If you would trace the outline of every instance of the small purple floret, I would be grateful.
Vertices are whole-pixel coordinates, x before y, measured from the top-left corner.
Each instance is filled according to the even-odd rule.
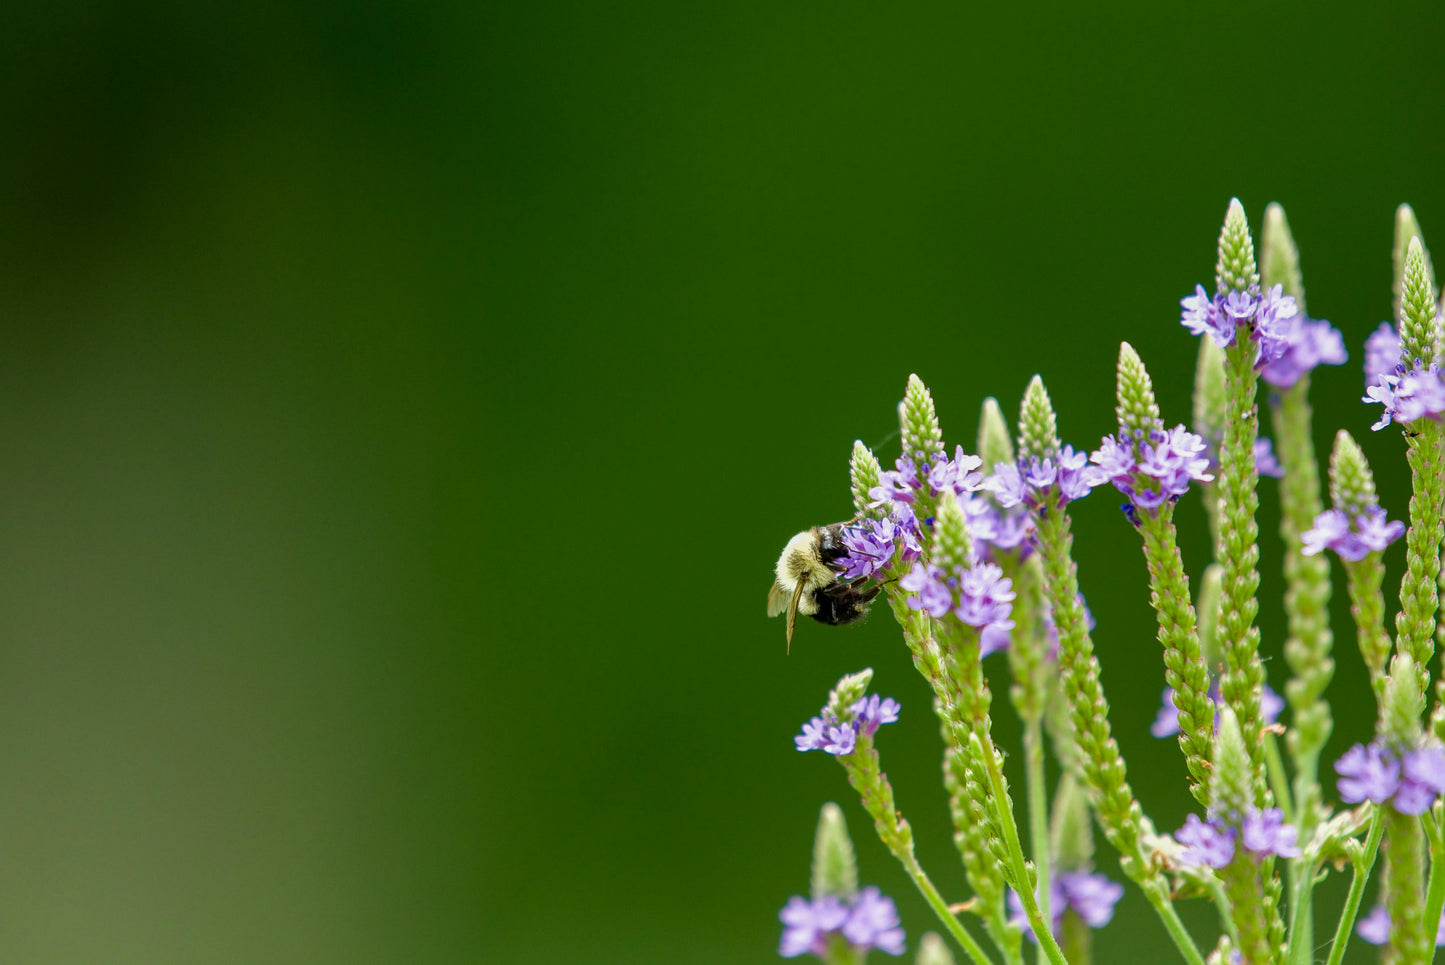
[[[1246,849],[1260,856],[1272,854],[1284,858],[1298,857],[1301,852],[1297,846],[1298,828],[1285,824],[1282,810],[1278,808],[1268,808],[1261,812],[1251,811],[1244,819],[1241,829],[1241,841]]]
[[[864,952],[876,949],[895,956],[904,953],[904,935],[894,902],[870,886],[861,890],[846,903],[836,896],[829,895],[810,901],[794,895],[778,914],[785,927],[779,946],[779,956],[791,958],[810,953],[820,958],[826,957],[831,934],[840,933],[854,949]]]
[[[855,898],[847,920],[842,927],[842,935],[856,948],[867,950],[875,948],[888,954],[897,956],[903,954],[905,937],[894,902],[885,896],[875,887],[870,886],[862,889]]]
[[[797,751],[821,750],[838,757],[852,753],[860,735],[870,739],[881,725],[897,721],[901,706],[893,699],[871,695],[854,702],[848,709],[847,720],[839,720],[827,706],[803,726],[802,732],[794,738]]]
[[[1122,898],[1124,891],[1122,886],[1101,874],[1078,871],[1055,872],[1050,881],[1050,898],[1051,928],[1055,936],[1059,935],[1062,916],[1066,910],[1071,910],[1091,928],[1101,928],[1112,919],[1115,904]],[[1010,922],[1019,926],[1029,940],[1036,943],[1036,938],[1029,923],[1021,898],[1011,887],[1007,897]]]
[[[1383,905],[1375,905],[1369,914],[1357,922],[1356,929],[1358,935],[1366,942],[1377,945],[1388,943],[1391,924],[1390,916]],[[1435,947],[1445,947],[1445,911],[1442,911],[1441,919],[1437,924]]]
[[[1334,767],[1340,778],[1336,785],[1342,801],[1355,804],[1368,800],[1379,805],[1392,798],[1399,786],[1400,770],[1399,762],[1380,745],[1373,743],[1369,745],[1355,744],[1336,761]]]
[[[781,957],[796,957],[810,952],[821,958],[826,954],[828,934],[841,929],[848,917],[848,910],[839,898],[829,895],[810,901],[794,895],[778,914],[785,927],[778,950]]]
[[[1384,322],[1366,339],[1364,367],[1366,387],[1378,384],[1383,376],[1397,374],[1396,370],[1401,358],[1401,345],[1398,335],[1388,322]]]
[[[1433,363],[1426,368],[1417,367],[1403,374],[1382,375],[1378,383],[1369,387],[1362,401],[1382,404],[1383,410],[1380,420],[1373,425],[1372,429],[1379,430],[1393,422],[1408,424],[1425,417],[1437,419],[1445,412],[1445,381],[1442,377],[1438,363]]]
[[[1333,353],[1333,346],[1325,332],[1318,333],[1304,324],[1294,297],[1283,294],[1281,284],[1266,290],[1231,291],[1224,295],[1210,296],[1202,286],[1197,286],[1194,294],[1181,300],[1181,323],[1195,335],[1209,335],[1221,349],[1234,343],[1237,327],[1244,326],[1255,344],[1255,368],[1264,369],[1285,359],[1292,349],[1300,353],[1298,360],[1285,361],[1277,376],[1291,381],[1274,384],[1292,384],[1304,370],[1300,367],[1313,356]],[[1313,365],[1327,360],[1321,357]]]
[[[1402,521],[1388,521],[1384,508],[1373,506],[1352,518],[1339,509],[1327,510],[1315,518],[1313,527],[1301,534],[1304,555],[1315,555],[1326,549],[1334,550],[1343,560],[1355,562],[1365,558],[1369,553],[1381,551],[1405,533],[1405,527]]]
[[[1234,857],[1235,845],[1235,832],[1233,828],[1225,827],[1213,821],[1206,823],[1193,814],[1188,814],[1184,825],[1173,837],[1185,847],[1179,858],[1181,864],[1188,866],[1205,865],[1215,868],[1226,867]]]
[[[1291,388],[1301,377],[1321,364],[1338,365],[1345,363],[1348,357],[1342,334],[1327,321],[1306,319],[1300,316],[1286,340],[1285,349],[1279,357],[1265,365],[1260,374],[1262,379],[1279,388]]]
[[[1394,808],[1402,814],[1417,815],[1426,813],[1445,790],[1445,751],[1438,747],[1428,747],[1406,753],[1401,762],[1401,774],[1400,785],[1393,801]]]

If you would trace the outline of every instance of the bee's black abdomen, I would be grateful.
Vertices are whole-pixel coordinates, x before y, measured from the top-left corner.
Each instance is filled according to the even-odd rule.
[[[869,605],[882,589],[876,584],[862,589],[850,583],[834,583],[815,591],[814,596],[818,610],[812,615],[813,619],[825,624],[837,626],[855,622],[865,615]]]

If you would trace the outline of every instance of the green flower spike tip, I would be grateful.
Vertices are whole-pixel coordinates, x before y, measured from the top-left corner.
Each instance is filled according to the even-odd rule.
[[[1400,333],[1403,360],[1419,360],[1427,367],[1436,359],[1436,325],[1435,316],[1436,304],[1433,275],[1425,248],[1418,237],[1412,237],[1409,242],[1404,261],[1401,289]]]
[[[955,965],[955,960],[940,936],[934,932],[927,932],[922,936],[914,965]]]
[[[1232,291],[1242,292],[1258,288],[1260,280],[1255,255],[1254,246],[1244,208],[1238,199],[1232,199],[1219,238],[1216,271],[1217,288],[1220,294],[1227,294]]]
[[[1270,203],[1266,209],[1261,233],[1260,266],[1265,289],[1280,283],[1284,294],[1294,296],[1301,314],[1305,313],[1304,290],[1299,263],[1299,255],[1283,207],[1277,203]]]
[[[1021,407],[1018,438],[1021,457],[1042,459],[1053,455],[1060,449],[1056,418],[1049,395],[1040,377],[1036,374],[1028,384]]]
[[[1147,437],[1149,433],[1163,429],[1163,424],[1151,381],[1145,366],[1136,351],[1126,342],[1121,343],[1116,371],[1116,416],[1121,434]]]
[[[1423,246],[1424,234],[1410,204],[1401,204],[1396,210],[1393,256],[1393,275],[1394,317],[1398,319],[1401,313],[1402,284],[1407,251],[1411,240],[1419,238]],[[1425,255],[1425,266],[1432,289],[1434,284],[1434,273],[1427,249]]]
[[[855,511],[860,517],[871,518],[882,518],[886,513],[886,509],[870,507],[869,491],[880,484],[881,467],[877,459],[868,447],[860,440],[855,440],[850,461],[850,485]]]
[[[1013,445],[1005,417],[996,399],[988,396],[983,402],[978,431],[978,448],[985,472],[991,472],[993,466],[999,463],[1013,463],[1015,458]]]
[[[821,810],[815,837],[812,866],[812,895],[815,901],[829,895],[848,898],[858,891],[858,872],[855,850],[847,829],[843,812],[836,803],[828,802]]]

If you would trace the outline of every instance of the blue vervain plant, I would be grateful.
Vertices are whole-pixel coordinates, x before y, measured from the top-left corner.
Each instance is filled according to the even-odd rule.
[[[1322,480],[1308,396],[1311,370],[1347,361],[1343,337],[1327,322],[1308,318],[1299,255],[1282,207],[1266,209],[1258,252],[1242,205],[1231,201],[1220,233],[1213,291],[1200,285],[1182,301],[1181,325],[1200,338],[1192,427],[1164,420],[1144,360],[1125,342],[1118,352],[1116,430],[1091,451],[1061,442],[1055,410],[1040,377],[1026,387],[1014,436],[996,400],[984,401],[974,455],[947,447],[928,388],[910,376],[900,408],[902,455],[888,469],[860,442],[853,447],[849,483],[857,516],[844,530],[845,557],[827,564],[839,580],[883,593],[914,663],[931,688],[943,743],[943,774],[958,853],[972,894],[945,898],[915,855],[912,833],[881,767],[876,735],[902,711],[897,701],[868,694],[872,670],[846,676],[794,743],[836,757],[885,846],[898,858],[965,961],[1022,965],[1028,946],[1039,963],[1084,965],[1092,960],[1090,930],[1107,924],[1125,888],[1093,870],[1095,824],[1118,855],[1120,870],[1147,897],[1179,957],[1189,964],[1308,965],[1323,948],[1337,965],[1353,935],[1379,946],[1385,962],[1422,965],[1445,940],[1445,749],[1445,675],[1431,669],[1445,626],[1438,618],[1445,514],[1445,386],[1439,290],[1414,211],[1402,205],[1396,217],[1394,325],[1383,324],[1365,343],[1366,402],[1382,406],[1376,430],[1399,425],[1412,485],[1408,521],[1391,521],[1379,503],[1372,470],[1352,436],[1338,432]],[[1118,489],[1142,550],[1161,654],[1164,702],[1152,733],[1176,736],[1198,812],[1171,834],[1158,832],[1134,794],[1114,735],[1074,556],[1070,504],[1106,484]],[[814,955],[831,965],[863,962],[871,951],[903,955],[904,936],[894,904],[873,888],[862,888],[841,810],[828,804],[815,841],[811,899],[794,896],[783,909],[782,956]],[[1334,796],[1320,776],[1321,755],[1334,725],[1326,692],[1334,672],[1328,605],[1333,591],[1326,550],[1343,563],[1354,633],[1378,708],[1375,733],[1333,762]],[[1288,679],[1283,699],[1267,687],[1260,653],[1257,494],[1261,474],[1280,476]],[[1022,724],[1025,823],[1020,827],[993,733],[991,686],[983,658],[1005,651],[1009,699]],[[1210,560],[1191,582],[1172,515],[1192,488],[1203,498],[1210,523]],[[1327,875],[1349,870],[1346,906],[1322,943],[1316,943],[1313,891]],[[1197,897],[1215,904],[1218,936],[1204,945],[1183,926],[1174,902]],[[1393,627],[1386,620],[1383,553],[1404,535],[1406,560]],[[945,940],[930,932],[918,945],[918,965],[949,965],[956,960]],[[1259,437],[1261,394],[1269,409],[1274,445]],[[1362,915],[1364,892],[1378,864],[1377,903]],[[1051,751],[1061,766],[1054,788],[1045,783],[1045,757]]]

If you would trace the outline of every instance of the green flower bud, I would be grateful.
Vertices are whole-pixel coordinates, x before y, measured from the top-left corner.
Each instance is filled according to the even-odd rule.
[[[972,565],[972,547],[963,510],[955,498],[946,495],[939,503],[936,511],[935,540],[933,544],[933,560],[947,571],[956,566],[965,567]]]
[[[914,461],[930,461],[944,453],[941,429],[936,415],[934,403],[928,390],[917,374],[909,376],[904,399],[900,407],[900,420],[903,454]]]
[[[850,706],[865,695],[870,684],[873,672],[871,667],[852,674],[846,675],[840,679],[834,689],[830,692],[827,704],[832,713],[841,719],[848,719]]]
[[[1049,831],[1050,851],[1058,868],[1062,870],[1080,870],[1089,868],[1094,854],[1093,825],[1086,792],[1073,774],[1066,772],[1060,779],[1054,798]]]
[[[858,891],[858,876],[856,855],[847,828],[843,812],[835,803],[829,802],[822,807],[816,831],[812,865],[812,898],[816,900],[831,894],[848,900]]]
[[[914,965],[955,965],[955,960],[948,948],[938,934],[934,932],[927,932],[922,936]]]
[[[1217,289],[1220,294],[1226,294],[1231,291],[1244,291],[1259,286],[1259,276],[1256,262],[1253,242],[1244,208],[1238,199],[1232,199],[1219,237],[1216,276]]]
[[[855,440],[850,461],[850,482],[855,512],[861,517],[880,518],[886,514],[883,508],[870,508],[869,490],[879,485],[881,469],[879,462],[869,448],[860,440]]]
[[[1266,208],[1261,237],[1260,264],[1263,287],[1270,288],[1277,284],[1281,285],[1284,294],[1294,296],[1301,314],[1305,314],[1305,301],[1297,247],[1292,236],[1283,207],[1277,203],[1270,203]]]
[[[1036,374],[1028,385],[1021,407],[1018,437],[1021,456],[1027,458],[1043,458],[1055,455],[1060,448],[1056,418],[1051,401],[1040,377]]]
[[[1223,653],[1218,637],[1223,568],[1218,563],[1207,565],[1201,583],[1197,608],[1198,628],[1202,656],[1209,666],[1216,666],[1223,662]]]
[[[1394,318],[1400,318],[1402,305],[1402,286],[1405,262],[1409,243],[1413,237],[1420,239],[1423,247],[1424,235],[1413,210],[1409,204],[1401,204],[1396,211],[1393,257],[1393,272]],[[1428,250],[1425,250],[1425,265],[1430,284],[1433,289],[1435,277]]]
[[[1116,372],[1116,416],[1121,434],[1132,436],[1141,431],[1146,435],[1152,431],[1164,429],[1149,373],[1137,353],[1127,342],[1121,342]]]
[[[1329,489],[1333,507],[1353,517],[1378,505],[1378,499],[1371,469],[1361,449],[1349,433],[1342,429],[1337,433],[1329,464]]]
[[[1392,747],[1398,750],[1416,748],[1419,744],[1421,733],[1421,718],[1424,708],[1424,693],[1416,663],[1408,653],[1399,653],[1390,661],[1390,671],[1385,681],[1383,702],[1381,708],[1380,735]]]
[[[991,396],[983,401],[977,437],[978,454],[983,460],[985,472],[991,472],[994,465],[1001,463],[1013,463],[1015,459],[1013,446],[1006,421],[997,400]]]
[[[1226,705],[1221,708],[1219,729],[1213,744],[1213,769],[1210,775],[1210,796],[1213,810],[1222,815],[1243,815],[1255,802],[1253,767],[1238,721],[1232,709]]]
[[[1404,263],[1401,293],[1400,334],[1403,358],[1408,367],[1417,358],[1427,365],[1435,360],[1438,336],[1435,318],[1436,304],[1432,274],[1424,247],[1417,236],[1409,241]]]

